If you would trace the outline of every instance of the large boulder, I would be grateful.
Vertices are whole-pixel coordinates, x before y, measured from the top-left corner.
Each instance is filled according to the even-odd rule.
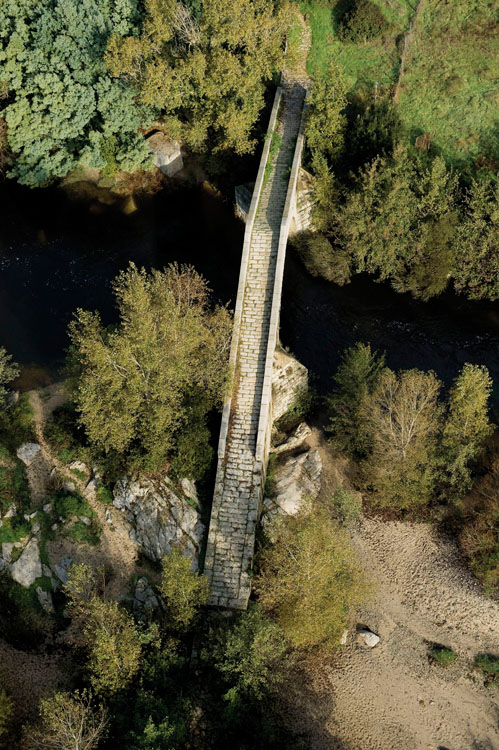
[[[132,525],[130,535],[144,554],[154,561],[159,561],[166,555],[171,553],[172,547],[178,545],[193,558],[196,567],[200,547],[205,531],[196,502],[192,496],[193,486],[183,483],[190,496],[187,500],[180,490],[176,489],[167,477],[157,481],[143,479],[136,481],[124,477],[115,484],[113,504],[126,514],[127,518]]]
[[[291,455],[282,459],[275,468],[272,497],[264,499],[264,518],[267,522],[270,518],[280,515],[297,515],[300,511],[305,510],[308,502],[316,498],[320,489],[320,480],[322,469],[322,463],[319,453],[315,448],[295,456]]]
[[[39,553],[38,540],[32,537],[24,549],[18,560],[11,565],[11,575],[14,580],[24,587],[28,587],[32,585],[36,579],[42,576],[42,566]]]
[[[26,466],[30,466],[33,461],[38,455],[41,449],[40,445],[37,443],[26,442],[19,447],[16,452],[18,457]]]
[[[163,133],[158,131],[147,137],[147,143],[153,155],[153,161],[155,166],[159,168],[161,172],[169,177],[172,177],[183,168],[183,159],[181,149],[178,142],[170,139]]]

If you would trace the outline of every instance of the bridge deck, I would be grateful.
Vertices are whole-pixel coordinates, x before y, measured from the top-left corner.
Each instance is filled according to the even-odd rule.
[[[251,566],[254,549],[256,527],[261,499],[262,465],[255,457],[255,453],[262,397],[281,223],[306,91],[302,83],[296,79],[284,83],[279,118],[275,129],[282,138],[281,146],[262,189],[251,233],[239,332],[238,346],[227,436],[223,456],[219,457],[219,461],[205,563],[205,572],[210,581],[211,593],[209,605],[245,609],[249,598],[251,587]]]

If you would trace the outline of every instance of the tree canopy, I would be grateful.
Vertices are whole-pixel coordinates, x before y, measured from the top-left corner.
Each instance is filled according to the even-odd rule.
[[[70,327],[72,343],[71,360],[75,373],[73,394],[81,422],[92,445],[103,455],[134,468],[156,469],[162,466],[194,477],[203,472],[211,457],[206,417],[209,410],[222,404],[228,373],[227,363],[231,326],[230,313],[223,307],[210,309],[207,283],[192,267],[172,265],[162,271],[154,270],[149,273],[130,264],[129,268],[118,275],[113,284],[120,319],[118,325],[105,329],[97,313],[78,310]]]
[[[154,119],[154,110],[136,101],[135,92],[126,82],[111,77],[103,59],[108,37],[137,33],[140,17],[137,0],[82,0],[76,3],[69,0],[41,0],[35,3],[30,0],[5,0],[0,6],[0,80],[6,94],[0,113],[5,120],[9,146],[14,156],[8,172],[22,183],[32,186],[45,184],[55,178],[62,178],[78,165],[101,168],[106,165],[106,151],[112,150],[114,159],[121,170],[131,171],[151,164],[151,155],[143,138],[138,131]]]

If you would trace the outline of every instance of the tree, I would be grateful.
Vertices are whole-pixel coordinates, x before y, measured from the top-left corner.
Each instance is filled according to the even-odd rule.
[[[499,217],[497,182],[495,176],[494,179],[473,182],[466,196],[465,213],[457,234],[455,270],[455,286],[457,291],[464,292],[472,299],[499,299],[499,249],[497,244]]]
[[[442,445],[446,471],[451,488],[461,493],[471,487],[471,474],[470,465],[483,448],[484,441],[493,431],[488,414],[488,402],[492,387],[492,380],[486,367],[466,363],[454,383],[449,395],[448,410],[442,437]]]
[[[378,274],[380,280],[390,279],[397,291],[412,293],[416,297],[425,300],[441,292],[447,284],[452,266],[452,247],[457,219],[455,207],[456,177],[448,172],[442,158],[436,157],[427,168],[422,160],[412,157],[406,148],[397,145],[392,157],[379,157],[360,173],[355,190],[347,195],[346,203],[334,213],[335,229],[340,246],[350,249],[357,272],[365,271]]]
[[[331,62],[327,76],[320,76],[315,81],[308,102],[305,132],[306,143],[311,153],[312,168],[319,173],[325,170],[339,153],[343,144],[343,133],[346,122],[344,111],[347,103],[346,94],[346,83],[340,67],[336,63]]]
[[[92,686],[96,693],[107,696],[111,696],[127,687],[139,670],[141,655],[141,640],[131,617],[114,601],[103,601],[97,593],[96,577],[89,566],[83,563],[72,567],[64,590],[69,599],[69,613],[79,621],[83,642],[89,653],[89,665]]]
[[[163,558],[163,567],[160,590],[168,609],[168,615],[175,629],[183,630],[188,629],[194,620],[200,607],[207,603],[209,592],[209,586],[207,578],[192,571],[192,559],[185,556],[179,547],[174,547],[170,555]]]
[[[377,503],[383,506],[390,505],[403,509],[425,504],[433,497],[438,476],[437,436],[442,426],[442,409],[438,402],[441,383],[433,372],[424,373],[417,370],[402,371],[398,375],[386,368],[381,374],[373,391],[364,401],[361,408],[361,424],[366,436],[366,444],[370,446],[367,458],[362,462],[366,485],[373,490]]]
[[[0,347],[0,402],[4,401],[8,392],[5,386],[9,384],[13,380],[20,375],[20,369],[18,365],[12,361],[12,357],[8,354],[4,348]]]
[[[314,511],[307,518],[288,517],[279,524],[273,545],[264,550],[261,557],[261,572],[257,578],[255,587],[264,610],[273,617],[293,646],[301,649],[324,644],[333,646],[338,645],[342,633],[347,624],[349,608],[359,603],[365,591],[359,566],[347,532],[336,525],[326,516]]]
[[[57,693],[50,698],[41,700],[40,711],[42,726],[28,731],[26,740],[32,750],[95,750],[105,736],[108,722],[106,709],[101,705],[93,706],[91,693],[85,691],[75,693]]]
[[[263,0],[204,0],[199,4],[152,0],[145,0],[145,15],[140,34],[116,35],[110,39],[106,59],[112,74],[120,80],[133,81],[137,87],[141,101],[147,106],[158,108],[163,112],[163,127],[172,137],[181,138],[196,150],[209,143],[210,150],[234,149],[238,153],[250,152],[256,145],[250,134],[264,103],[264,82],[270,80],[275,70],[281,70],[283,59],[283,43],[287,27],[288,12],[286,7]]]
[[[13,154],[9,175],[30,186],[44,185],[52,180],[64,177],[78,165],[96,168],[106,167],[106,152],[117,169],[129,171],[152,165],[151,153],[138,130],[154,121],[155,111],[136,101],[134,88],[125,81],[112,78],[103,61],[107,41],[111,34],[118,36],[138,33],[139,8],[135,0],[81,0],[77,3],[66,0],[41,0],[35,3],[30,0],[6,0],[0,4],[0,62],[3,82],[8,93],[0,112],[6,123],[9,148]]]
[[[202,474],[211,457],[206,417],[209,411],[222,403],[228,375],[227,364],[231,325],[229,312],[224,308],[209,309],[207,283],[192,267],[172,265],[163,271],[154,270],[148,273],[131,265],[114,280],[113,286],[120,318],[119,324],[112,329],[104,329],[98,314],[78,310],[70,327],[72,343],[71,363],[75,373],[73,394],[80,419],[93,446],[116,463],[136,469],[146,467],[152,470],[169,464],[174,473],[197,477]]]
[[[203,658],[220,672],[229,688],[223,697],[233,706],[247,700],[251,702],[263,700],[269,693],[279,685],[282,679],[282,659],[287,647],[282,631],[276,624],[266,619],[259,606],[251,606],[249,610],[241,615],[230,627],[220,628],[216,632],[212,631],[210,639],[214,644],[203,652]]]
[[[347,348],[343,353],[341,361],[336,373],[333,377],[334,389],[326,398],[326,405],[330,419],[328,429],[332,434],[332,439],[336,446],[350,454],[361,454],[364,448],[362,431],[361,408],[365,400],[372,391],[385,367],[384,354],[380,355],[376,352],[372,352],[370,345],[357,342],[354,346]]]

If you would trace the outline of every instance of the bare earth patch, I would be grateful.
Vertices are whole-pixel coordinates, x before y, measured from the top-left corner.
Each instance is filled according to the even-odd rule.
[[[363,520],[360,529],[354,533],[354,543],[372,586],[372,597],[352,622],[347,643],[338,654],[304,659],[291,681],[287,698],[289,720],[295,730],[303,734],[308,747],[322,750],[499,750],[499,688],[493,685],[485,686],[482,674],[472,667],[476,655],[483,652],[499,655],[499,602],[484,597],[481,587],[460,559],[456,545],[440,536],[430,524],[387,521],[373,518]],[[323,441],[315,435],[325,470],[324,485],[330,493],[345,478],[344,460],[337,461]],[[428,658],[431,646],[436,643],[452,648],[459,656],[448,668],[431,663]],[[356,625],[368,627],[380,636],[380,643],[373,649],[364,648],[356,643]]]

